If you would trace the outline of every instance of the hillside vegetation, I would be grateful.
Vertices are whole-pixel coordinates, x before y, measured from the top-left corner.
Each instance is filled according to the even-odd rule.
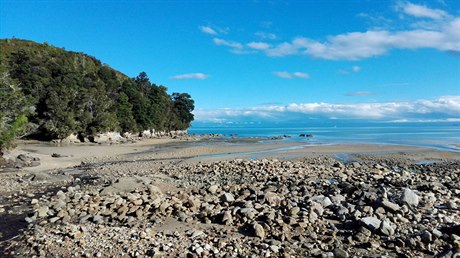
[[[81,53],[73,52],[51,46],[47,43],[41,44],[31,41],[15,39],[2,39],[0,43],[0,72],[1,76],[0,95],[0,147],[6,147],[12,138],[24,134],[41,139],[62,139],[75,132],[83,137],[90,136],[100,132],[112,131],[131,132],[135,133],[148,129],[166,131],[187,129],[193,119],[194,102],[188,93],[175,93],[168,95],[166,87],[151,83],[146,73],[142,72],[135,78],[131,78],[111,68],[94,57]]]

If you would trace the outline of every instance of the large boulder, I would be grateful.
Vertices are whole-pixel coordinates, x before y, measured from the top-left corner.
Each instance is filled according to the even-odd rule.
[[[80,143],[81,141],[78,136],[78,135],[74,133],[72,134],[71,134],[67,137],[61,140],[60,142],[66,144],[76,143]]]
[[[153,135],[151,130],[145,130],[141,132],[141,136],[144,138],[151,138]]]
[[[94,135],[93,141],[97,143],[117,142],[124,140],[124,139],[119,132],[109,132],[105,133],[100,133],[95,136]]]

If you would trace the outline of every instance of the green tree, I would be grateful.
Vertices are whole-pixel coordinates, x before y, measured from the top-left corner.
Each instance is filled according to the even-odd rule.
[[[123,92],[121,92],[118,100],[117,117],[122,133],[127,132],[133,132],[138,130],[137,127],[132,111],[133,106],[129,101],[129,99],[127,95]]]
[[[194,109],[194,101],[188,93],[174,93],[172,94],[173,102],[173,108],[174,112],[176,115],[177,123],[175,123],[175,128],[183,130],[189,128],[194,118],[194,116],[192,112]]]
[[[189,95],[177,94],[171,97],[166,87],[153,84],[145,72],[141,72],[136,78],[130,78],[102,63],[94,57],[81,53],[72,52],[46,44],[39,44],[32,41],[14,39],[0,40],[0,71],[10,71],[9,79],[21,86],[21,90],[16,90],[15,94],[23,94],[34,107],[35,112],[28,115],[29,121],[28,125],[35,125],[35,131],[31,136],[45,140],[66,137],[73,132],[88,136],[120,127],[122,131],[138,132],[145,129],[166,130],[186,129],[193,119],[193,101]],[[2,110],[2,118],[8,117],[8,124],[8,128],[20,128],[24,119],[19,119],[17,124],[9,118],[13,117]],[[10,98],[17,103],[21,103],[19,96],[14,95]],[[3,94],[2,98],[6,98],[11,96]]]
[[[2,156],[4,150],[10,148],[13,144],[14,139],[25,132],[27,123],[28,121],[27,116],[31,111],[28,101],[19,88],[13,81],[5,71],[1,76],[0,81],[0,156]]]
[[[153,128],[157,130],[169,130],[170,126],[170,122],[172,110],[172,105],[171,96],[167,92],[167,88],[164,86],[159,86],[153,85],[150,90],[148,97],[150,100],[150,106],[149,113],[153,121]]]

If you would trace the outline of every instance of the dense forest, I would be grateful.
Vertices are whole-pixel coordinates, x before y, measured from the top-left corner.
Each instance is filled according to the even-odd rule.
[[[160,131],[183,130],[189,127],[193,117],[194,102],[188,93],[175,93],[168,95],[166,87],[152,83],[145,72],[141,72],[137,77],[131,78],[113,69],[91,56],[54,47],[46,43],[42,44],[31,41],[15,39],[2,39],[0,45],[0,148],[6,148],[13,138],[26,135],[32,138],[45,139],[62,139],[73,133],[86,137],[102,132],[115,131],[136,133],[150,129]]]

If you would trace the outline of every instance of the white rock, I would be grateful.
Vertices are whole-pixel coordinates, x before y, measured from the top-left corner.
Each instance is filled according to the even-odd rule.
[[[381,220],[375,217],[365,217],[359,220],[368,228],[372,230],[376,230],[379,229],[382,222]]]
[[[325,208],[333,204],[329,197],[325,197],[324,195],[318,195],[313,197],[312,197],[308,200],[316,202],[320,204]]]
[[[401,195],[401,202],[404,203],[405,203],[411,206],[417,207],[419,203],[419,197],[415,192],[408,188],[404,188]]]
[[[233,194],[227,192],[223,194],[221,198],[222,198],[223,201],[227,202],[231,202],[235,201],[235,199],[233,195]]]

